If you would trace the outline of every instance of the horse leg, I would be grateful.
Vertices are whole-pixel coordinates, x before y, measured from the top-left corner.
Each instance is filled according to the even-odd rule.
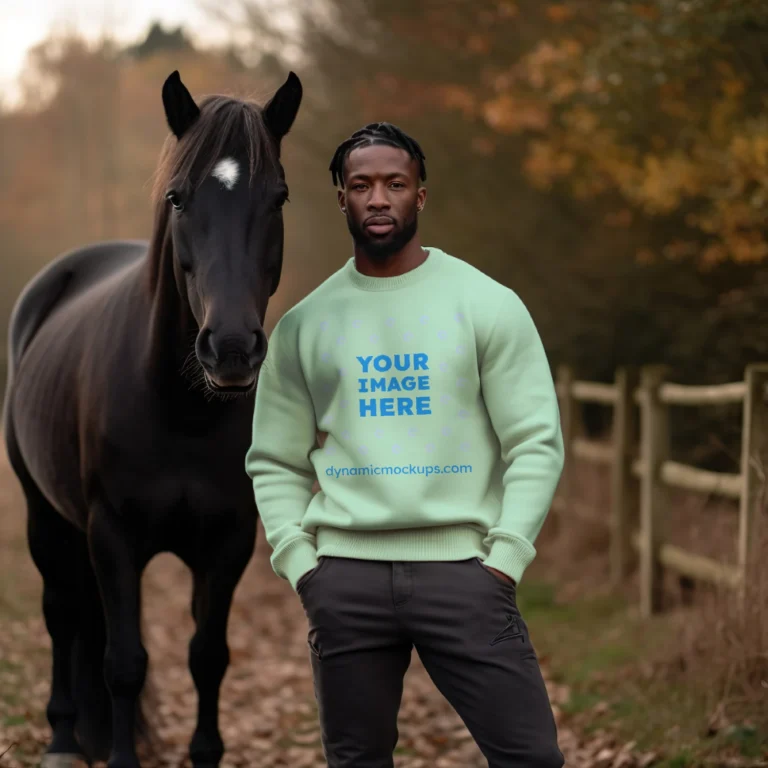
[[[198,693],[198,710],[197,725],[190,744],[190,755],[193,768],[217,768],[225,751],[218,724],[220,686],[229,663],[229,651],[227,643],[227,624],[234,591],[252,554],[255,541],[255,524],[252,532],[239,530],[204,563],[193,569],[194,583],[192,610],[197,627],[189,646],[189,668]]]
[[[148,655],[142,641],[140,620],[141,604],[141,575],[145,563],[140,562],[130,532],[123,527],[125,519],[111,510],[98,508],[93,511],[89,522],[88,537],[91,559],[97,578],[104,606],[107,630],[107,645],[103,662],[105,677],[112,701],[112,748],[106,768],[140,768],[136,750],[137,703],[146,677]]]
[[[83,751],[75,735],[76,712],[72,684],[72,667],[73,649],[79,626],[80,599],[84,567],[89,562],[85,535],[60,516],[29,478],[25,477],[22,484],[27,503],[27,537],[31,556],[43,579],[43,610],[46,626],[52,642],[52,672],[50,697],[46,709],[47,718],[53,733],[52,740],[41,762],[41,766],[66,766],[84,765]]]

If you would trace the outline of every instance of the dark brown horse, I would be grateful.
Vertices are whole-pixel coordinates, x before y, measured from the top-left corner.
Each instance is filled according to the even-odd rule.
[[[250,442],[255,382],[267,345],[263,325],[268,303],[280,280],[283,251],[282,205],[288,199],[279,146],[295,120],[303,91],[293,72],[265,107],[225,96],[210,96],[197,105],[175,71],[166,81],[161,92],[170,133],[156,175],[153,239],[100,243],[59,256],[27,285],[12,311],[9,335],[10,362],[4,414],[6,449],[27,501],[29,549],[44,582],[43,610],[53,649],[51,693],[46,713],[54,734],[42,765],[71,766],[80,754],[90,760],[109,758],[108,768],[137,768],[136,731],[148,659],[140,631],[140,580],[145,566],[158,552],[173,552],[191,569],[194,579],[192,606],[196,629],[189,648],[189,666],[199,697],[197,726],[189,748],[194,767],[218,766],[224,750],[218,726],[219,688],[229,662],[226,632],[233,592],[254,550],[257,513],[243,458]]]

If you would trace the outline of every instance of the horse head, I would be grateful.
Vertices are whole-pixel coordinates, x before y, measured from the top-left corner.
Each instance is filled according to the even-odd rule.
[[[282,265],[284,235],[282,209],[289,196],[280,156],[281,142],[294,122],[303,94],[299,78],[293,72],[265,106],[221,95],[208,96],[197,105],[175,70],[167,79],[161,91],[166,118],[173,135],[169,137],[156,191],[167,218],[166,239],[171,239],[174,281],[195,320],[194,356],[202,370],[202,377],[208,389],[218,394],[251,392],[268,346],[263,326],[268,300],[278,287]]]

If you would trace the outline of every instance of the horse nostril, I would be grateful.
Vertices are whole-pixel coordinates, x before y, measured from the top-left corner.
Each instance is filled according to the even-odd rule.
[[[263,329],[259,329],[258,331],[254,332],[253,345],[249,358],[252,365],[258,365],[262,363],[266,355],[267,347],[267,338]]]
[[[214,345],[212,331],[208,328],[202,328],[195,341],[195,351],[198,359],[205,369],[210,370],[218,361],[217,353]]]

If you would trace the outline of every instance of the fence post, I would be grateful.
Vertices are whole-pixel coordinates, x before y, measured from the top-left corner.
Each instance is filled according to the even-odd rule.
[[[572,447],[578,424],[578,405],[572,395],[572,385],[575,379],[573,369],[566,365],[559,365],[557,371],[557,389],[560,399],[561,428],[564,446],[564,466],[561,478],[561,493],[562,505],[560,509],[561,520],[568,519],[569,508],[573,500],[573,454]]]
[[[741,462],[742,486],[739,514],[738,550],[738,566],[741,578],[739,589],[740,597],[744,599],[747,574],[754,552],[754,546],[758,537],[758,527],[765,503],[765,479],[768,437],[768,403],[766,399],[766,386],[768,382],[768,364],[754,364],[747,366],[745,373],[746,393],[743,410],[742,447]]]
[[[611,500],[610,557],[611,579],[614,586],[619,586],[630,570],[634,559],[632,536],[638,521],[637,484],[632,472],[632,463],[636,456],[637,419],[634,395],[638,382],[637,369],[630,367],[618,369],[615,376],[617,399],[614,406],[612,438],[614,454],[611,470]]]
[[[662,569],[658,554],[663,538],[662,524],[666,510],[665,489],[660,480],[660,469],[669,456],[668,408],[658,399],[659,388],[665,377],[668,367],[655,365],[644,367],[641,372],[640,388],[641,396],[641,457],[643,469],[640,486],[640,609],[643,616],[648,617],[660,610],[662,594]]]

